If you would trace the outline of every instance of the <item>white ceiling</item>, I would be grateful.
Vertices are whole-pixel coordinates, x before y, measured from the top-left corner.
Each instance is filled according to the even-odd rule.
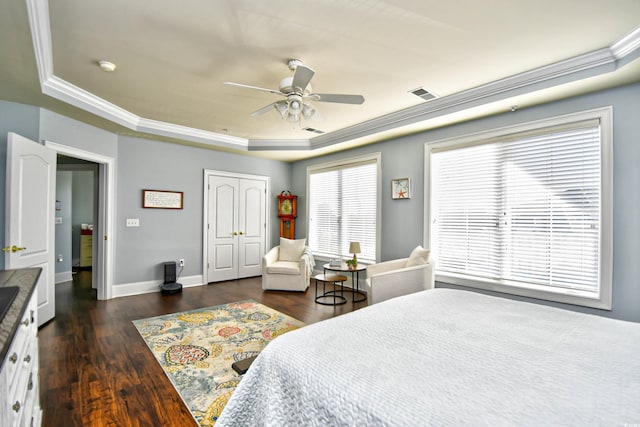
[[[0,44],[0,98],[40,105],[120,133],[128,133],[288,160],[303,158],[504,111],[516,104],[521,108],[603,88],[640,81],[640,0],[535,0],[381,1],[367,0],[191,0],[185,3],[172,0],[137,1],[125,0],[26,0],[26,6],[15,0],[1,0],[0,37],[11,42]],[[280,98],[273,94],[224,85],[225,80],[277,90],[280,79],[291,75],[286,60],[297,57],[317,72],[312,80],[314,92],[360,94],[367,100],[361,106],[314,102],[318,115],[302,124],[326,132],[322,136],[302,130],[281,119],[275,110],[254,118],[250,113]],[[440,97],[427,102],[408,92],[421,86]],[[105,73],[96,65],[99,60],[108,60],[118,65],[114,73]]]

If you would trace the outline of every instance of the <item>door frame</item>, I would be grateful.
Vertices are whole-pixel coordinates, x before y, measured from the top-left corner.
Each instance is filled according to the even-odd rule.
[[[96,277],[97,299],[102,300],[112,299],[113,295],[114,250],[116,243],[114,220],[115,216],[115,158],[65,145],[45,140],[45,146],[54,150],[59,154],[96,163],[98,164],[98,222],[95,234],[103,244],[97,244],[97,255],[95,265]]]
[[[203,180],[203,248],[202,252],[203,258],[202,270],[203,284],[209,284],[208,270],[207,266],[209,250],[207,236],[208,228],[209,208],[208,210],[209,200],[208,184],[210,176],[219,176],[232,178],[245,179],[261,180],[265,181],[265,187],[266,191],[265,200],[265,207],[266,211],[265,220],[266,225],[264,247],[264,253],[266,253],[271,239],[270,214],[271,199],[270,197],[270,184],[271,178],[267,176],[247,174],[224,171],[204,169]]]

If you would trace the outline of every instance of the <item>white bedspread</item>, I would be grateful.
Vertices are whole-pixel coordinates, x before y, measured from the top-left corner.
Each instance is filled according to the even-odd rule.
[[[216,426],[453,426],[463,425],[530,426],[640,425],[640,324],[615,320],[469,292],[445,289],[434,289],[394,299],[285,334],[272,341],[260,355],[242,380],[217,422]]]

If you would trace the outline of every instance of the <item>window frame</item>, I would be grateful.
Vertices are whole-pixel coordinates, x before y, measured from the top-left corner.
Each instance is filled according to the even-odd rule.
[[[378,152],[369,154],[306,166],[306,205],[307,218],[306,225],[308,234],[310,227],[310,203],[311,199],[310,192],[310,176],[315,173],[346,168],[360,164],[367,163],[375,163],[376,167],[376,219],[375,240],[376,262],[379,262],[380,256],[381,219],[381,192],[382,188],[381,153]],[[327,262],[331,259],[314,253],[314,257],[318,260]],[[309,242],[309,236],[307,236],[307,245]],[[360,263],[368,264],[364,260]]]
[[[600,191],[600,249],[599,288],[596,296],[590,296],[582,292],[578,292],[567,289],[559,289],[555,292],[548,289],[538,289],[534,286],[528,287],[520,287],[511,285],[507,282],[439,272],[437,266],[437,253],[433,253],[436,260],[436,281],[485,290],[600,309],[611,310],[613,266],[613,108],[611,106],[534,121],[424,143],[424,160],[425,204],[424,241],[431,247],[432,223],[432,215],[431,208],[434,204],[431,173],[432,151],[436,150],[460,148],[471,145],[491,142],[498,139],[502,139],[510,135],[521,134],[555,126],[562,126],[577,122],[596,119],[600,121],[600,170],[601,174]]]

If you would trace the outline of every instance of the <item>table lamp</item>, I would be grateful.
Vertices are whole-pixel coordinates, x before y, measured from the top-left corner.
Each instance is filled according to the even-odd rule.
[[[349,252],[354,254],[352,259],[354,267],[357,265],[357,259],[356,254],[361,252],[360,246],[359,242],[350,242],[349,251]]]

